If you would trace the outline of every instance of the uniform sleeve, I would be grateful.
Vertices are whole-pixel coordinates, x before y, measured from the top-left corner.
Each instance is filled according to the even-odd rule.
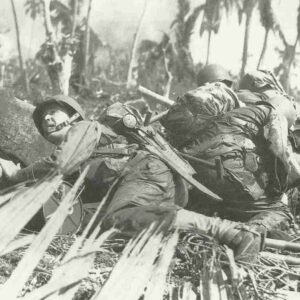
[[[72,126],[62,144],[53,152],[51,156],[43,158],[25,168],[18,171],[13,178],[10,178],[12,182],[16,183],[28,180],[33,180],[41,178],[52,171],[57,171],[65,175],[70,174],[80,167],[80,165],[90,157],[97,146],[101,136],[101,125],[97,122],[83,121]]]
[[[300,178],[300,166],[297,158],[295,154],[292,150],[292,148],[288,140],[288,123],[285,117],[275,111],[275,110],[271,112],[268,122],[264,128],[264,135],[269,144],[269,148],[272,153],[283,163],[285,170],[287,174],[292,174],[293,179],[295,180]]]

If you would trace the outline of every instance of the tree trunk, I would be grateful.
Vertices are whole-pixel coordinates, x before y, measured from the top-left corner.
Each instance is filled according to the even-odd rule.
[[[267,47],[268,38],[270,30],[271,29],[266,29],[265,32],[263,47],[261,53],[258,63],[257,68],[258,70],[263,62],[263,58],[264,59]]]
[[[81,83],[81,87],[83,86],[85,82],[87,83],[89,82],[88,73],[88,62],[89,58],[90,38],[90,29],[89,24],[91,8],[92,0],[89,0],[87,12],[85,27],[84,47],[83,67],[80,83]]]
[[[46,66],[48,74],[49,75],[54,93],[68,95],[69,91],[69,81],[71,74],[72,68],[73,54],[70,49],[70,43],[72,43],[75,34],[76,20],[77,0],[75,3],[74,16],[72,30],[70,34],[70,42],[68,45],[64,55],[60,57],[57,50],[57,43],[51,21],[50,14],[50,4],[51,0],[43,0],[44,23],[47,41],[45,43],[41,51],[41,58],[43,62]]]
[[[144,5],[142,13],[138,24],[137,29],[134,35],[133,44],[131,52],[129,67],[127,77],[127,86],[126,84],[127,89],[128,89],[137,85],[138,73],[138,61],[136,53],[137,53],[138,43],[141,31],[142,25],[146,11],[148,0],[144,0]]]
[[[11,91],[2,89],[0,93],[0,152],[8,154],[8,157],[14,158],[26,165],[28,165],[40,158],[51,154],[54,149],[53,145],[46,141],[38,132],[35,126],[32,118],[32,114],[35,108],[36,107],[24,101],[19,100],[14,97]]]
[[[253,10],[254,8],[254,2],[251,0],[252,2],[251,4],[247,4],[249,5],[246,10],[246,19],[245,26],[244,41],[243,50],[242,61],[242,65],[240,75],[240,77],[243,77],[245,73],[245,69],[247,64],[248,54],[248,48],[249,40],[250,28]],[[248,1],[250,0],[245,0]]]
[[[77,16],[78,4],[78,0],[74,0],[73,11],[73,21],[72,28],[71,37],[72,39],[75,35],[76,28],[77,24]]]
[[[1,68],[1,74],[0,85],[0,89],[2,89],[3,88],[5,84],[4,80],[5,74],[5,65],[2,65]]]
[[[206,65],[210,64],[209,63],[210,49],[211,43],[211,39],[212,31],[213,30],[209,29],[208,34],[207,50],[206,61]]]
[[[14,0],[11,0],[11,4],[14,18],[15,27],[16,31],[16,35],[18,51],[19,59],[19,63],[24,84],[25,89],[27,94],[29,93],[29,86],[27,74],[26,70],[24,66],[23,59],[22,50],[21,52],[20,34],[18,20],[16,12]]]
[[[299,33],[298,33],[293,47],[291,53],[289,61],[287,68],[286,75],[286,84],[285,88],[287,93],[290,93],[290,86],[289,81],[291,68],[295,58],[296,50],[298,43],[299,37]]]
[[[167,53],[166,53],[169,46],[169,42],[165,48],[163,48],[163,52],[164,64],[167,78],[167,82],[164,88],[164,96],[168,98],[169,98],[170,95],[173,78],[172,72],[171,72],[169,68],[170,60],[167,56]]]

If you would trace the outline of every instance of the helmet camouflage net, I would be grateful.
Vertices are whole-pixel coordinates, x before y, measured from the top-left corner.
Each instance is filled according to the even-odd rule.
[[[284,92],[283,88],[275,76],[271,71],[263,70],[256,70],[245,74],[245,75],[240,81],[239,85],[239,89],[245,90],[249,90],[253,92],[259,92],[263,88],[275,89],[281,92]]]

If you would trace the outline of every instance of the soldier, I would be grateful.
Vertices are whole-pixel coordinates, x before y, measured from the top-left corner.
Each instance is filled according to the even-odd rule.
[[[212,65],[207,65],[201,69],[197,77],[198,87],[195,89],[187,92],[182,96],[178,98],[176,104],[170,108],[169,112],[161,120],[161,124],[168,123],[167,129],[167,135],[172,144],[179,147],[188,139],[193,129],[203,125],[212,117],[217,116],[238,107],[241,105],[236,94],[232,89],[233,81],[228,71],[219,65],[211,64]]]
[[[182,184],[175,169],[185,165],[190,173],[191,168],[183,161],[173,162],[167,162],[166,157],[157,150],[157,144],[164,149],[168,148],[167,144],[160,136],[155,134],[151,128],[143,128],[136,110],[117,103],[107,110],[102,120],[112,127],[117,133],[125,136],[130,143],[135,142],[139,143],[139,150],[129,153],[130,159],[125,165],[116,184],[108,196],[108,201],[104,219],[104,226],[115,226],[131,236],[148,226],[154,221],[160,222],[170,220],[170,224],[174,225],[182,229],[197,229],[216,238],[221,242],[227,244],[234,249],[238,259],[244,260],[251,259],[256,256],[260,248],[261,242],[260,234],[238,223],[205,216],[182,209],[184,205],[181,201],[185,196],[186,189],[178,189],[178,185]],[[54,105],[44,105],[39,123],[42,129],[41,133],[59,146],[50,157],[45,158],[22,170],[9,171],[5,163],[1,163],[4,174],[15,183],[25,180],[37,178],[54,170],[64,174],[68,174],[79,168],[103,143],[103,139],[107,141],[107,135],[104,131],[105,127],[96,122],[82,120],[77,123],[73,122],[74,110],[67,109],[58,102],[56,97]],[[183,175],[192,182],[194,182],[188,174]],[[167,153],[175,158],[176,154],[171,151]],[[79,120],[84,118],[78,110]]]
[[[291,101],[297,106],[297,102],[290,96],[286,93],[279,81],[273,73],[273,72],[266,70],[256,70],[248,73],[240,80],[239,85],[239,91],[236,92],[240,100],[247,105],[254,105],[262,101],[270,102],[272,98],[277,97],[284,97],[290,101]],[[299,184],[299,180],[295,174],[289,174],[289,187],[286,195],[283,195],[282,200],[286,203],[297,203],[299,198],[299,192],[296,186]],[[292,126],[289,131],[289,142],[292,149],[294,153],[295,158],[300,162],[300,158],[299,154],[300,150],[299,137],[299,129],[297,124],[294,125],[296,126]],[[276,157],[274,163],[276,166]],[[293,208],[294,204],[289,206]]]
[[[124,135],[128,141],[138,143],[140,147],[125,167],[116,188],[108,197],[108,205],[104,219],[104,223],[107,227],[114,226],[132,234],[143,229],[154,221],[173,220],[174,225],[182,229],[196,229],[205,234],[211,235],[221,242],[225,243],[234,249],[237,258],[241,260],[247,260],[255,257],[260,247],[261,237],[255,230],[234,222],[204,216],[184,209],[186,202],[181,200],[187,198],[187,192],[179,176],[181,176],[192,184],[197,185],[189,175],[194,173],[188,164],[181,159],[176,154],[163,138],[150,127],[144,127],[141,120],[133,109],[120,103],[116,103],[107,109],[99,121],[112,128],[117,134]]]
[[[292,97],[289,96],[284,90],[279,81],[276,77],[271,71],[265,70],[256,70],[248,73],[244,75],[241,79],[239,83],[239,89],[237,93],[239,100],[247,105],[255,104],[256,102],[263,101],[268,101],[268,100],[278,96],[283,96],[289,99],[289,100],[294,101]]]
[[[86,127],[90,127],[99,123],[86,120],[84,111],[78,103],[70,97],[62,95],[57,95],[52,97],[51,97],[37,106],[33,113],[33,118],[35,125],[39,132],[44,138],[57,147],[53,154],[49,157],[43,158],[40,160],[21,170],[9,161],[1,160],[1,164],[6,176],[10,182],[14,183],[37,179],[40,178],[48,173],[50,169],[57,166],[58,162],[55,157],[60,155],[61,145],[70,129],[73,125],[77,124],[73,130],[78,127],[79,132]],[[113,132],[103,126],[102,126],[101,131],[105,131],[111,138],[115,138],[116,136]],[[98,168],[102,161],[93,162]],[[108,160],[104,161],[108,166],[118,164],[110,164]],[[96,169],[92,171],[96,174]],[[107,169],[103,166],[100,166],[104,169]]]
[[[288,174],[294,174],[294,178],[300,178],[300,168],[288,144],[288,130],[294,123],[297,117],[297,113],[293,103],[283,96],[278,96],[266,102],[261,102],[257,105],[235,109],[207,122],[206,126],[193,131],[193,135],[181,150],[193,156],[213,162],[217,158],[221,159],[225,174],[221,179],[214,169],[204,168],[195,161],[191,163],[197,171],[197,178],[213,191],[222,197],[225,205],[219,210],[224,216],[233,220],[248,221],[268,230],[287,226],[293,221],[288,209],[280,200],[287,187]]]
[[[89,131],[93,125],[95,130],[97,131],[95,126],[96,122],[93,123],[85,119],[85,114],[79,103],[70,97],[62,95],[57,95],[52,97],[51,97],[37,106],[33,113],[33,119],[36,127],[42,136],[57,147],[52,155],[37,161],[29,166],[20,170],[20,168],[10,161],[1,160],[0,163],[5,174],[10,183],[15,183],[34,180],[40,178],[48,173],[53,167],[57,167],[59,163],[56,158],[59,157],[61,150],[61,145],[71,127],[75,124],[81,123],[72,130],[77,130],[80,132],[85,129]],[[101,130],[104,130],[103,125]]]

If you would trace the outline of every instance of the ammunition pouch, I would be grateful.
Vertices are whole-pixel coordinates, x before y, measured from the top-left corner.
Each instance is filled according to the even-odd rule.
[[[244,163],[245,169],[253,173],[257,171],[259,167],[258,162],[258,160],[259,158],[257,154],[256,155],[253,151],[249,152],[247,150],[244,156]]]

